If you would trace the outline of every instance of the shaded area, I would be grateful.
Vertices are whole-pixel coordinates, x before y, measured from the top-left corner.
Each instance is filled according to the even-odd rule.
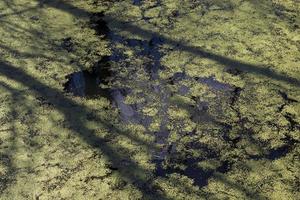
[[[109,97],[109,91],[100,87],[100,83],[104,84],[107,83],[107,79],[110,78],[111,75],[109,63],[109,57],[107,56],[108,57],[104,57],[99,61],[98,61],[92,69],[75,72],[69,75],[67,75],[66,79],[68,80],[64,85],[64,90],[69,93],[71,93],[75,96],[85,97],[90,98],[95,98],[99,96]]]
[[[9,184],[13,183],[13,177],[16,170],[12,163],[11,159],[8,155],[2,154],[0,154],[0,164],[1,170],[0,183],[0,194],[2,194],[4,190],[8,187],[9,187]],[[4,170],[4,174],[3,172]]]
[[[16,149],[17,133],[16,134],[15,119],[17,118],[18,114],[14,107],[10,107],[8,110],[7,116],[3,119],[1,117],[0,122],[2,127],[6,126],[5,125],[5,124],[9,124],[9,128],[0,130],[0,134],[2,134],[2,132],[9,132],[10,134],[10,139],[8,144],[0,139],[0,146],[4,150],[3,152],[1,148],[0,157],[0,196],[10,185],[14,183],[16,174],[17,174],[19,169],[15,166],[14,159],[14,153],[19,149]],[[19,95],[17,90],[16,90],[5,83],[1,81],[0,82],[0,88],[4,88],[8,92],[11,97],[15,97]],[[14,101],[16,101],[14,98]]]
[[[290,77],[277,73],[265,66],[259,66],[252,64],[240,61],[235,60],[224,56],[212,53],[198,47],[189,46],[182,43],[168,38],[164,36],[149,30],[144,30],[132,24],[124,22],[119,21],[113,18],[107,17],[107,20],[116,22],[124,25],[119,28],[123,28],[129,32],[140,36],[147,35],[154,35],[155,37],[162,38],[166,43],[170,45],[175,46],[179,49],[193,54],[200,57],[210,59],[215,61],[225,66],[234,66],[235,69],[241,70],[246,72],[264,76],[274,80],[281,81],[294,85],[298,87],[300,86],[300,82],[298,79]]]
[[[25,77],[28,86],[40,87],[45,89],[45,91],[34,90],[44,99],[48,99],[49,94],[46,92],[52,92],[57,93],[57,101],[49,97],[49,101],[66,115],[68,120],[78,123],[84,129],[79,131],[73,127],[70,128],[75,130],[85,141],[93,147],[102,151],[112,159],[112,165],[108,167],[113,171],[121,171],[121,176],[133,182],[145,193],[153,192],[153,188],[147,184],[152,183],[136,177],[130,170],[124,169],[124,163],[129,165],[130,169],[139,170],[146,173],[152,173],[142,169],[129,159],[124,162],[123,156],[110,147],[106,140],[94,136],[79,118],[70,116],[69,111],[61,107],[65,104],[73,104],[75,103],[64,97],[60,97],[60,91],[54,90],[46,86],[35,80],[23,71],[2,62],[5,69],[1,69],[0,72],[9,77],[23,83]],[[218,172],[225,173],[230,169],[229,164],[226,162],[216,170],[206,171],[195,166],[197,161],[186,159],[185,161],[188,167],[184,170],[175,170],[171,169],[170,171],[160,168],[162,161],[164,161],[168,154],[176,152],[176,144],[166,144],[169,132],[166,127],[166,122],[162,122],[161,131],[156,133],[157,137],[156,144],[160,143],[167,146],[156,151],[159,162],[157,175],[164,176],[170,173],[177,172],[185,175],[193,179],[197,185],[202,186],[206,185],[208,179]],[[65,85],[65,90],[77,96],[85,96],[94,97],[107,95],[102,93],[102,88],[98,85],[112,75],[105,75],[106,72],[100,72],[104,67],[103,66],[98,68],[96,67],[89,71],[88,70],[76,72],[68,76],[69,81]],[[155,65],[150,65],[148,71],[152,80],[156,79],[159,68],[155,68],[159,65],[161,55],[158,50],[160,44],[166,44],[166,41],[175,45],[175,41],[167,39],[158,34],[152,33],[154,35],[150,41],[126,39],[122,38],[116,42],[121,42],[131,47],[142,47],[141,55],[152,57]],[[112,99],[119,109],[121,114],[125,120],[135,116],[137,108],[124,104],[124,99],[129,90],[117,88],[109,91],[109,98]],[[218,90],[222,91],[226,90],[231,91],[235,94],[232,98],[232,105],[240,92],[239,88],[232,88],[228,85],[218,82],[212,77],[207,78],[195,78],[198,82],[209,86],[214,90]],[[250,65],[246,63],[240,63],[240,69],[254,73],[260,73],[269,77],[293,84],[299,85],[299,81],[294,79],[284,78],[286,76],[277,75],[270,70],[255,70],[255,66]],[[179,44],[179,47],[198,54],[203,57],[207,57],[212,58],[223,64],[237,65],[238,62],[216,55],[199,50],[192,50],[195,48]],[[289,150],[286,145],[271,152],[266,156],[270,159],[276,159],[286,155]],[[101,18],[104,16],[100,14],[94,24],[101,24],[95,28],[99,29],[98,34],[106,33],[105,26],[105,21]],[[184,74],[175,74],[171,81],[174,82],[185,80]],[[198,106],[203,111],[208,110],[208,102],[200,102]],[[72,46],[67,38],[63,45],[67,51],[72,50]],[[154,88],[158,94],[164,92],[164,86]],[[117,61],[116,56],[121,60],[123,56],[113,55],[108,61]],[[129,136],[130,134],[116,128],[116,132]],[[170,94],[160,96],[167,102]],[[166,198],[159,192],[155,194],[161,199]],[[232,70],[231,73],[235,74],[239,74],[240,70]],[[182,92],[188,94],[188,89],[183,87]],[[111,128],[112,124],[105,122],[99,122],[104,123]],[[101,121],[92,115],[92,120]],[[167,106],[162,109],[163,114],[166,110]],[[80,109],[84,110],[89,109],[81,106]],[[66,5],[61,8],[70,8],[70,6]],[[56,3],[50,3],[51,6],[56,6]],[[22,74],[22,78],[14,77]],[[8,75],[11,71],[15,75]],[[144,144],[153,148],[151,144]],[[234,143],[240,142],[237,138]],[[78,8],[73,8],[74,13]],[[130,138],[136,142],[136,138]],[[99,61],[99,66],[103,61]],[[232,184],[235,188],[237,184]],[[142,141],[137,141],[139,142],[144,145]],[[213,150],[204,150],[208,152]],[[148,31],[143,32],[148,34]]]
[[[122,162],[124,157],[130,158],[128,155],[121,154],[110,146],[105,139],[95,136],[93,132],[86,127],[83,121],[79,118],[73,115],[69,111],[66,107],[66,105],[74,105],[78,107],[83,113],[90,113],[93,111],[88,108],[84,107],[61,95],[59,90],[54,89],[49,87],[43,84],[22,70],[2,62],[0,62],[0,74],[3,75],[20,83],[22,83],[31,88],[36,94],[48,99],[53,105],[57,109],[63,113],[71,129],[89,145],[108,157],[114,168],[119,169],[118,172],[124,179],[126,181],[133,183],[145,195],[150,193],[158,198],[163,199],[168,199],[159,192],[151,189],[151,184],[147,183],[148,181],[137,177],[136,173],[139,172],[143,174],[147,174],[152,173],[142,168],[136,163],[131,160],[127,160],[128,168],[122,168],[123,163]],[[125,135],[134,141],[136,141],[141,144],[145,143],[144,142],[136,140],[136,138],[130,136],[130,133],[128,133],[118,129],[118,128],[107,122],[103,121],[95,116],[94,120],[106,126],[119,134]],[[80,131],[76,127],[78,126],[73,126],[72,127],[73,123],[80,125]],[[42,90],[35,88],[45,88]]]
[[[141,35],[152,35],[158,41],[163,41],[163,43],[170,44],[182,50],[195,54],[204,58],[208,58],[216,61],[226,66],[235,66],[235,69],[228,69],[228,72],[237,75],[244,71],[261,75],[263,75],[276,80],[282,81],[299,86],[299,82],[298,80],[281,75],[278,74],[269,69],[261,67],[246,63],[241,62],[208,52],[199,48],[195,47],[188,46],[179,42],[169,39],[159,34],[149,31],[143,30],[129,23],[125,23],[125,24],[122,28],[134,34]],[[213,76],[208,78],[198,78],[197,81],[209,85],[213,88],[217,90],[226,90],[230,91],[232,90],[236,91],[228,85],[219,83],[213,79]],[[128,40],[128,46],[135,47],[143,47],[144,49],[148,49],[146,46],[148,42],[137,40]],[[163,160],[166,149],[165,149],[157,156],[162,160]],[[193,168],[189,168],[187,173],[191,176],[195,173]],[[109,21],[113,21],[119,23],[124,23],[112,18],[106,17]],[[125,39],[119,38],[115,40],[122,43]],[[166,138],[169,136],[158,136],[161,135],[157,132],[158,138]],[[150,55],[153,55],[159,59],[159,56],[155,56],[155,52],[151,52]],[[150,69],[153,69],[155,73],[155,67],[151,66]],[[126,113],[131,113],[133,116],[133,111],[129,111]],[[157,143],[165,143],[161,141]],[[149,52],[144,55],[149,55]],[[159,67],[159,64],[154,65]],[[104,22],[100,20],[101,24]],[[179,79],[175,77],[174,80]],[[147,51],[143,50],[142,53]],[[169,135],[167,134],[161,134],[164,135]],[[194,179],[196,176],[194,175]],[[180,74],[179,77],[180,80]]]
[[[194,184],[200,187],[205,187],[208,183],[208,179],[213,177],[217,173],[225,173],[229,171],[230,170],[230,166],[228,162],[225,162],[215,170],[206,170],[199,167],[197,167],[197,163],[201,160],[190,159],[186,159],[184,162],[187,164],[187,168],[183,170],[175,169],[165,169],[161,167],[157,168],[156,174],[159,176],[166,177],[172,173],[176,173],[184,175],[190,178],[194,181]]]
[[[252,64],[240,61],[235,60],[230,58],[207,51],[201,48],[187,45],[179,41],[174,40],[164,36],[164,35],[154,32],[150,30],[145,30],[129,22],[121,21],[118,19],[112,18],[108,16],[105,16],[105,20],[114,22],[114,23],[118,24],[123,31],[126,31],[139,36],[143,36],[152,35],[153,37],[162,39],[165,43],[173,46],[179,49],[193,54],[196,56],[213,60],[225,66],[230,67],[234,67],[236,69],[259,75],[262,75],[268,78],[294,85],[298,87],[300,86],[300,82],[298,79],[286,76],[273,71],[266,66],[259,66]],[[61,10],[72,14],[79,17],[84,14],[90,14],[83,10],[61,1],[55,0],[57,1],[50,1],[40,2],[47,5]]]

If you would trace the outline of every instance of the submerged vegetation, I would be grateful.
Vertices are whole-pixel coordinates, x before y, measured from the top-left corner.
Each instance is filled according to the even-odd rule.
[[[2,0],[0,4],[0,159],[0,199],[203,199],[299,199],[300,157],[300,3],[296,0],[87,0]]]

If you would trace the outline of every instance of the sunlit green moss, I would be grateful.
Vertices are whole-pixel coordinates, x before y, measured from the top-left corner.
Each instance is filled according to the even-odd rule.
[[[299,82],[300,78],[299,21],[300,3],[294,0],[269,0],[259,1],[225,0],[208,0],[202,1],[182,0],[142,1],[140,6],[134,5],[131,0],[119,1],[44,1],[14,0],[0,2],[1,15],[0,26],[0,61],[24,71],[31,79],[24,75],[14,80],[0,73],[0,191],[1,199],[160,199],[156,196],[172,199],[296,199],[299,194],[298,188],[299,170],[299,156],[300,99]],[[114,79],[107,87],[132,89],[126,97],[125,104],[142,104],[138,112],[153,119],[149,126],[121,122],[118,109],[112,107],[110,101],[104,97],[93,99],[74,97],[63,92],[63,85],[66,81],[66,75],[84,69],[89,69],[105,55],[121,52],[125,59],[110,64]],[[91,13],[105,11],[106,19],[113,34],[129,39],[148,41],[155,35],[164,40],[158,49],[161,54],[160,64],[164,67],[157,72],[159,79],[151,79],[145,65],[154,67],[152,55],[139,55],[143,47],[126,45],[97,34],[90,24]],[[154,172],[153,154],[171,145],[176,149],[168,154],[162,164],[165,169],[170,169],[170,173],[163,177],[155,177]],[[190,160],[196,160],[193,164],[202,171],[211,173],[207,180],[208,184],[201,187],[196,186],[192,177],[179,173],[188,168]],[[163,144],[156,144],[155,134],[165,128],[171,133]],[[290,145],[286,153],[273,159],[270,151]],[[175,73],[185,73],[187,78],[172,82]],[[65,38],[70,38],[72,50],[66,49],[62,44]],[[197,81],[199,77],[214,80],[214,84]],[[147,186],[158,193],[156,195],[142,188]],[[180,95],[181,85],[189,89]],[[220,170],[226,163],[229,169]]]

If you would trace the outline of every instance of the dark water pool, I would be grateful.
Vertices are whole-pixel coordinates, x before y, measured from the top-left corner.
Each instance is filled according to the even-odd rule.
[[[146,116],[140,111],[147,105],[159,100],[160,104],[157,115],[161,118],[160,127],[158,131],[153,132],[149,131],[149,134],[155,135],[155,144],[160,146],[160,149],[152,152],[152,160],[156,165],[156,170],[155,175],[163,177],[173,173],[180,173],[193,179],[195,184],[201,187],[207,185],[208,180],[215,172],[226,173],[230,168],[230,162],[224,161],[216,170],[204,170],[197,166],[198,159],[192,158],[181,160],[187,167],[183,170],[179,170],[175,168],[163,166],[166,160],[177,153],[176,147],[176,143],[168,141],[170,133],[168,126],[170,122],[168,114],[168,110],[171,104],[170,99],[175,93],[167,88],[171,85],[178,86],[177,94],[184,96],[190,95],[190,87],[180,84],[185,81],[194,81],[209,87],[211,91],[215,91],[217,94],[224,93],[224,98],[234,99],[235,94],[239,94],[240,90],[225,83],[221,83],[212,76],[208,77],[190,77],[184,72],[177,72],[168,80],[160,80],[159,76],[159,72],[166,69],[161,63],[161,59],[165,55],[161,49],[166,42],[155,34],[151,39],[147,40],[127,38],[121,36],[111,31],[103,18],[103,13],[92,15],[92,25],[99,35],[105,35],[105,38],[111,42],[112,55],[104,57],[99,61],[95,65],[92,69],[75,72],[67,76],[67,81],[64,86],[66,92],[78,97],[91,98],[105,97],[109,99],[113,105],[119,110],[121,120],[125,123],[131,123],[140,124],[148,128],[153,120],[153,117]],[[132,79],[134,88],[129,87],[127,77],[122,77],[118,76],[118,72],[113,69],[115,65],[112,64],[124,63],[130,67],[130,60],[137,58],[147,58],[147,62],[143,66],[148,74],[149,81],[142,83],[137,79]],[[196,122],[207,123],[216,123],[212,117],[207,114],[210,108],[210,102],[202,101],[198,101],[191,118]],[[138,104],[129,104],[125,103],[126,96],[131,95],[136,88],[142,91],[140,95],[146,99],[146,102]],[[289,148],[285,146],[272,151],[266,156],[270,159],[276,159],[278,156],[285,155]],[[122,45],[130,49],[134,52],[134,58],[124,54],[121,50],[116,47]],[[72,46],[69,39],[64,42],[65,47],[72,51]],[[119,82],[123,83],[124,87],[116,87],[113,82]],[[143,1],[134,0],[133,5],[140,5]],[[236,76],[241,73],[240,71],[229,71]],[[148,98],[150,96],[157,96],[154,99]],[[209,152],[210,150],[202,150]],[[105,85],[108,87],[101,87]]]

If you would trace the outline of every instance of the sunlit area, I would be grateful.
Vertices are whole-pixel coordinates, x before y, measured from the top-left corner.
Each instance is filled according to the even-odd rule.
[[[7,200],[205,200],[298,200],[300,195],[300,0],[0,0],[0,199]]]

